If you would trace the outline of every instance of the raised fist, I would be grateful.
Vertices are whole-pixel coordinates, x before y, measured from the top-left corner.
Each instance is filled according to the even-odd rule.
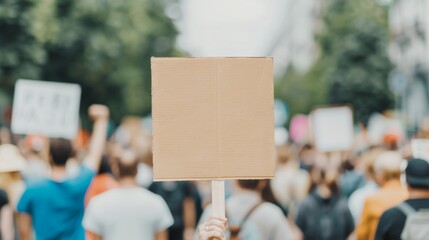
[[[89,107],[88,112],[90,117],[93,121],[100,120],[107,120],[109,117],[109,110],[106,106],[98,104],[94,104]]]

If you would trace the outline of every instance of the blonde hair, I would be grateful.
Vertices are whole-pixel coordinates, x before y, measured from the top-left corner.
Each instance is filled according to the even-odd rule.
[[[368,176],[374,178],[375,176],[375,170],[374,168],[375,162],[380,155],[386,151],[382,148],[374,148],[364,153],[361,158],[361,161],[363,169]]]
[[[25,188],[25,185],[21,177],[19,172],[3,172],[1,173],[0,174],[0,188],[6,191],[7,194],[9,199],[13,206],[15,206],[17,202]]]
[[[401,167],[402,158],[400,154],[398,152],[394,151],[388,151],[381,153],[377,158],[374,164],[374,170],[376,174],[378,173],[383,175],[384,180],[387,181],[394,179],[400,179],[401,173]]]
[[[290,147],[287,145],[280,145],[282,146],[277,146],[276,151],[277,149],[277,159],[279,164],[285,164],[289,162],[291,160],[292,156],[290,151]]]

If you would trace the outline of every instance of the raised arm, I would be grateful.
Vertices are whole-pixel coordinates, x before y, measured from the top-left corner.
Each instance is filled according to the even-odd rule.
[[[95,171],[98,171],[100,163],[104,150],[106,143],[107,130],[109,115],[109,111],[107,107],[103,105],[91,105],[89,109],[89,116],[94,122],[93,130],[90,143],[89,150],[88,154],[84,160],[84,164]]]

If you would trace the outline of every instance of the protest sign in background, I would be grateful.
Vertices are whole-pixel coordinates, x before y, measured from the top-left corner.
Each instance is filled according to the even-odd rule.
[[[346,151],[352,148],[354,139],[353,116],[351,108],[345,106],[343,107],[338,107],[316,108],[311,114],[311,122],[314,141],[316,146],[319,151],[324,152]]]
[[[48,137],[58,137],[72,139],[75,137],[78,130],[79,120],[79,109],[81,90],[80,86],[76,84],[37,81],[29,80],[18,80],[15,87],[12,121],[12,131],[16,134],[31,134],[35,133],[44,135]]]
[[[412,154],[414,158],[418,158],[423,159],[427,161],[429,161],[429,140],[425,139],[413,139],[411,142]]]

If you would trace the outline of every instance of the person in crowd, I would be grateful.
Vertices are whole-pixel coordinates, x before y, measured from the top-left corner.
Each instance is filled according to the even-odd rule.
[[[15,220],[16,210],[15,208],[18,201],[25,188],[25,184],[21,177],[20,172],[26,169],[27,164],[25,160],[20,153],[18,148],[16,146],[9,144],[4,144],[0,146],[0,189],[4,189],[5,193],[3,197],[7,196],[7,203],[1,213],[2,214],[1,219],[2,220],[0,223],[2,227],[0,230],[6,228],[5,232],[1,231],[2,235],[6,234],[5,238],[8,239],[12,236],[16,235],[16,227]]]
[[[296,237],[293,233],[287,220],[284,216],[281,209],[272,203],[263,201],[261,196],[261,192],[267,182],[261,180],[237,180],[237,189],[226,201],[226,214],[229,223],[229,227],[226,232],[227,238],[240,236],[239,237],[244,240],[262,239],[267,240],[296,240]],[[205,209],[199,223],[205,223],[211,214],[211,207],[210,205]],[[199,227],[200,233],[194,234],[194,239],[201,239],[201,231],[204,231],[204,227]]]
[[[46,155],[48,142],[46,138],[42,136],[38,135],[28,135],[24,141],[24,146],[26,150],[24,155],[27,162],[27,166],[21,173],[24,179],[24,180],[28,181],[40,179],[48,177],[50,169],[49,168],[49,164]]]
[[[314,160],[317,154],[316,150],[314,146],[308,143],[302,146],[298,152],[297,156],[299,160],[300,164],[300,168],[305,170],[309,171],[311,167],[314,163]]]
[[[405,188],[401,185],[400,178],[401,172],[400,167],[402,159],[401,155],[395,151],[387,151],[379,155],[374,164],[374,169],[376,181],[380,188],[376,193],[365,200],[364,206],[361,217],[356,229],[356,236],[358,240],[363,240],[374,239],[377,226],[379,219],[384,211],[398,204],[407,198],[408,194]]]
[[[222,240],[226,239],[227,219],[223,218],[209,217],[206,222],[203,223],[198,226],[198,240]]]
[[[120,240],[124,239],[131,240],[143,239],[148,240],[168,240],[168,234],[167,230],[173,223],[173,219],[166,203],[161,197],[152,193],[145,189],[138,186],[135,178],[137,174],[137,167],[138,163],[136,155],[132,150],[125,149],[112,161],[112,169],[119,182],[119,187],[108,191],[93,198],[90,202],[86,210],[83,221],[84,228],[89,232],[95,240]]]
[[[380,155],[383,150],[380,148],[373,148],[362,154],[361,160],[361,164],[366,177],[365,185],[353,192],[348,201],[348,205],[351,212],[353,216],[355,224],[359,222],[362,211],[366,198],[372,195],[377,192],[378,188],[375,179],[374,164],[376,159]]]
[[[356,155],[354,156],[346,157],[345,159],[341,159],[342,161],[342,172],[340,176],[340,189],[341,195],[347,199],[350,197],[353,192],[362,187],[365,183],[365,178],[364,174],[356,169],[356,167],[357,163],[360,158],[361,157]]]
[[[118,187],[118,184],[114,177],[112,176],[111,171],[109,160],[107,156],[103,156],[102,160],[100,163],[99,169],[97,175],[95,176],[86,193],[85,200],[85,206],[88,206],[87,205],[92,198],[102,193],[114,188]]]
[[[20,237],[21,240],[25,240],[32,239],[33,235],[32,230],[34,227],[36,239],[84,240],[85,236],[82,224],[82,220],[84,212],[84,199],[86,191],[94,175],[98,170],[105,146],[109,112],[106,106],[99,105],[92,105],[89,109],[89,115],[94,121],[93,133],[88,153],[80,169],[79,174],[74,177],[68,177],[66,173],[66,164],[73,152],[72,144],[69,140],[61,139],[51,139],[49,148],[52,171],[50,177],[45,179],[29,183],[18,204],[17,209],[19,212],[18,222]]]
[[[17,202],[25,188],[25,184],[21,177],[20,172],[25,169],[27,165],[25,160],[20,153],[18,148],[16,146],[9,144],[4,144],[0,146],[0,188],[4,189],[8,195],[11,206],[15,207]]]
[[[296,225],[293,218],[292,217],[288,217],[289,214],[288,209],[283,206],[277,199],[273,193],[270,180],[261,180],[266,182],[265,186],[264,187],[261,192],[261,196],[263,201],[272,203],[273,204],[279,207],[282,211],[286,219],[287,219],[292,231],[296,238],[294,239],[298,240],[303,238],[302,233],[298,227]]]
[[[278,166],[276,170],[274,179],[272,179],[271,184],[272,190],[274,195],[279,202],[284,208],[288,210],[290,218],[293,218],[297,215],[295,210],[299,204],[307,195],[307,190],[310,184],[310,177],[307,171],[299,168],[299,162],[295,160],[291,151],[290,147],[286,145],[282,145],[277,147],[277,152]]]
[[[409,160],[405,169],[405,175],[406,183],[410,198],[399,205],[389,209],[383,213],[378,224],[375,239],[378,240],[403,239],[403,240],[414,239],[418,240],[423,239],[427,239],[429,236],[429,232],[427,226],[429,219],[429,215],[427,211],[429,208],[429,165],[428,161],[420,159],[413,159]],[[417,225],[411,220],[413,212],[420,213],[419,210],[423,210],[422,219],[417,219]],[[406,230],[405,226],[409,225]],[[409,229],[413,229],[411,233]]]
[[[338,182],[339,172],[339,162],[320,154],[317,158],[315,163],[311,169],[312,186],[308,197],[304,199],[299,208],[296,223],[302,232],[305,240],[346,240],[353,231],[354,227],[353,219],[347,204],[346,200],[342,198],[339,192],[339,186]]]
[[[194,235],[194,231],[198,220],[198,213],[203,211],[198,209],[201,208],[201,201],[196,188],[191,182],[181,181],[183,182],[153,182],[149,188],[150,191],[161,196],[166,201],[174,219],[174,224],[168,229],[169,235],[169,240],[179,240],[188,239]]]
[[[12,141],[11,135],[9,129],[8,129],[5,127],[0,127],[0,144],[10,144]]]
[[[10,205],[8,197],[6,192],[2,189],[0,189],[0,239],[5,240],[13,240],[15,236],[14,227],[14,211],[12,206]]]
[[[139,159],[137,179],[138,184],[142,187],[147,188],[152,184],[153,180],[153,166],[152,143],[152,138],[150,135],[146,134],[141,131],[141,133],[135,137],[131,144],[131,148],[135,151]]]

